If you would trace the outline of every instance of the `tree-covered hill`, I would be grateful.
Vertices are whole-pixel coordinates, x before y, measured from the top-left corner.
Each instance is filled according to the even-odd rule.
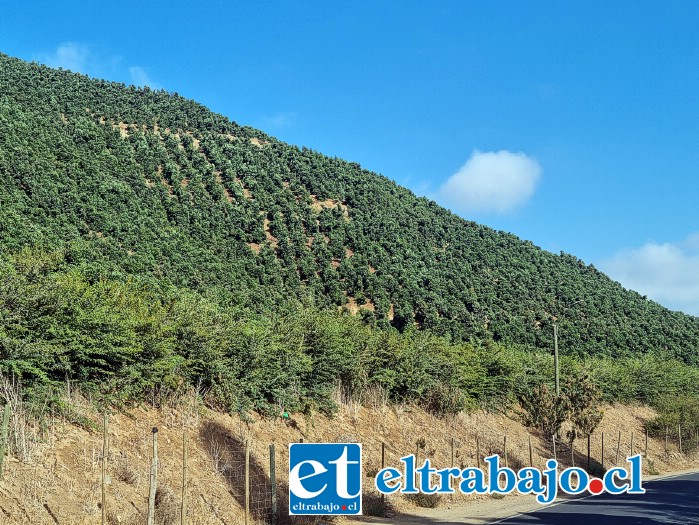
[[[562,353],[618,356],[659,350],[692,364],[699,364],[699,319],[669,310],[628,290],[572,255],[550,253],[512,235],[470,222],[356,164],[283,143],[259,131],[238,125],[196,103],[170,93],[124,86],[17,60],[0,54],[0,257],[9,257],[26,247],[63,254],[64,263],[93,279],[136,280],[195,291],[220,304],[241,305],[263,313],[290,299],[324,308],[343,307],[381,328],[394,327],[402,331],[415,326],[459,341],[488,339],[531,348],[551,348],[553,320],[558,318]]]

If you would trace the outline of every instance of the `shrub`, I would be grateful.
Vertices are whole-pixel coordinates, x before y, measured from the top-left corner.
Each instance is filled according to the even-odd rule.
[[[469,398],[460,389],[439,383],[428,391],[425,401],[425,408],[430,412],[439,416],[453,416],[461,412],[469,407],[472,407],[476,404]]]
[[[551,392],[548,386],[542,383],[518,396],[519,403],[523,411],[520,415],[525,426],[539,429],[547,438],[551,438],[559,432],[562,425],[567,419],[570,412],[567,398],[564,396],[556,396],[555,392]]]
[[[413,502],[416,506],[424,508],[436,508],[440,504],[442,497],[440,494],[432,493],[433,494],[420,493],[415,494],[410,494],[406,496],[409,501]]]

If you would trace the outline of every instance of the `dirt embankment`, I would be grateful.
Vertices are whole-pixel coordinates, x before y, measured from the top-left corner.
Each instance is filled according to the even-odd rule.
[[[105,489],[107,522],[111,524],[144,524],[148,507],[153,426],[158,428],[158,491],[156,499],[157,524],[179,524],[182,497],[183,439],[188,441],[188,473],[184,499],[189,525],[244,523],[245,442],[250,443],[250,504],[251,522],[265,523],[271,510],[269,471],[270,443],[276,445],[277,493],[281,523],[288,522],[286,511],[288,442],[363,442],[364,458],[365,511],[373,511],[379,498],[372,492],[373,476],[381,466],[381,442],[385,443],[385,465],[398,465],[398,458],[411,452],[431,459],[437,468],[451,464],[452,446],[455,466],[477,465],[477,447],[483,456],[502,452],[506,435],[509,466],[517,467],[529,464],[529,433],[516,419],[502,414],[480,412],[442,420],[413,407],[386,405],[379,400],[370,408],[354,404],[343,405],[336,418],[295,416],[289,421],[263,419],[253,416],[246,420],[183,403],[164,409],[138,408],[110,417]],[[85,415],[95,423],[93,431],[55,420],[37,431],[25,430],[25,454],[9,456],[0,486],[0,522],[4,524],[96,524],[101,522],[101,467],[102,447],[101,416],[85,408]],[[606,406],[604,418],[591,443],[592,462],[601,462],[601,433],[605,432],[605,466],[614,464],[618,446],[621,459],[631,451],[632,431],[635,452],[645,452],[643,423],[655,414],[648,407]],[[389,497],[391,513],[402,513],[391,522],[409,522],[405,514],[445,513],[449,509],[468,509],[485,519],[496,515],[509,506],[526,505],[526,498],[493,499],[456,496],[439,500],[437,510],[425,511],[403,497]],[[681,455],[672,442],[666,455],[664,440],[649,440],[645,473],[660,473],[699,467],[696,451]],[[541,466],[552,454],[551,445],[532,433],[533,466]],[[586,465],[586,442],[580,441],[575,450],[575,464]],[[570,449],[559,446],[559,460],[570,465]]]

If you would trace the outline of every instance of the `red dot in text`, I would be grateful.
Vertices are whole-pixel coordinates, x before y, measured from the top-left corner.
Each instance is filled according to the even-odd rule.
[[[347,510],[347,506],[346,505],[342,505],[342,510]]]
[[[589,492],[593,494],[598,494],[602,492],[604,487],[603,482],[599,479],[595,478],[590,481],[588,488]]]

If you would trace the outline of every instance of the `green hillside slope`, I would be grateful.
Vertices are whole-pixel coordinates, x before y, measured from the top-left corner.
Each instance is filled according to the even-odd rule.
[[[240,126],[194,102],[172,94],[101,81],[0,55],[0,253],[10,255],[29,245],[49,252],[63,250],[68,265],[79,266],[95,277],[136,278],[194,290],[229,304],[239,304],[264,312],[290,297],[323,308],[344,307],[378,327],[404,329],[414,326],[461,341],[489,339],[532,348],[551,348],[553,318],[559,318],[561,352],[580,355],[601,354],[616,356],[661,350],[690,364],[699,364],[699,319],[669,310],[628,290],[572,255],[552,254],[514,236],[470,222],[354,163],[285,144],[256,130]]]

